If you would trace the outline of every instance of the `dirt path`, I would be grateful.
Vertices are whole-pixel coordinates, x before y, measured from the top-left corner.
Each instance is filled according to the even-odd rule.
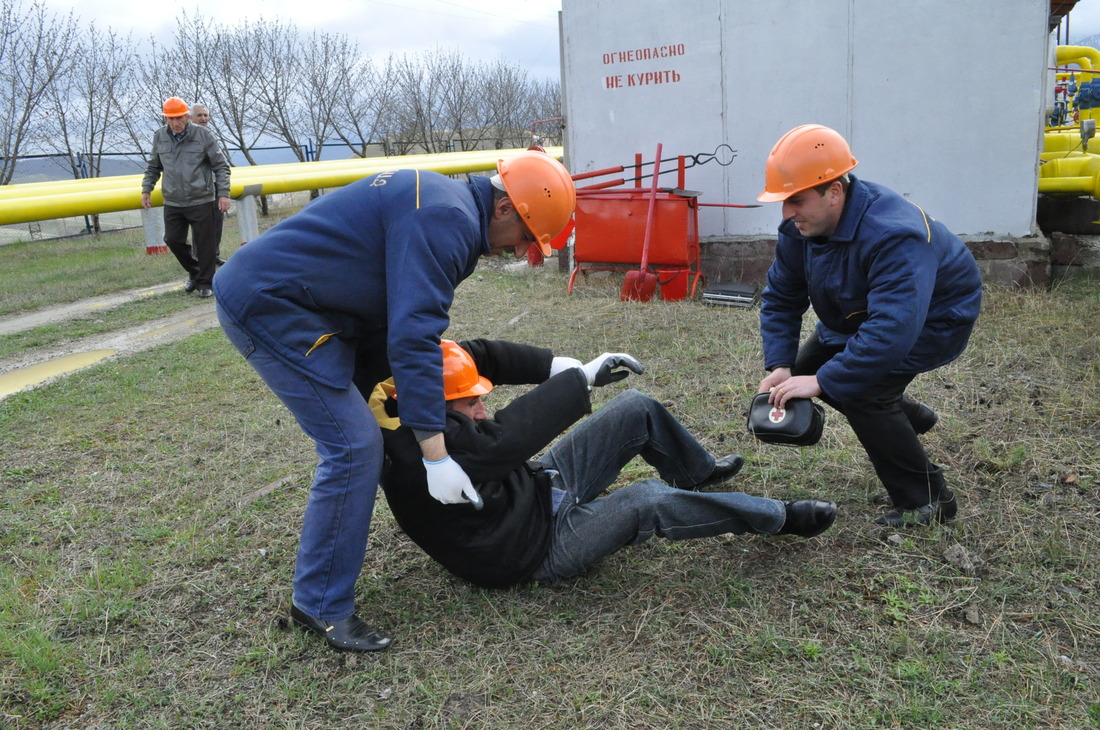
[[[26,351],[0,361],[0,400],[16,392],[50,382],[109,358],[120,357],[173,341],[217,326],[213,299],[205,301],[196,300],[196,305],[174,315],[117,331],[102,333],[59,345]],[[85,314],[91,309],[108,309],[143,297],[181,288],[181,284],[175,283],[135,290],[115,295],[92,298],[73,303],[40,309],[30,313],[0,318],[0,335],[11,334],[47,324],[63,321]]]
[[[70,303],[39,308],[31,312],[0,317],[0,335],[9,335],[37,327],[68,320],[86,314],[91,310],[112,308],[128,302],[174,290],[181,290],[183,285],[177,282],[127,291],[116,294],[94,297]]]

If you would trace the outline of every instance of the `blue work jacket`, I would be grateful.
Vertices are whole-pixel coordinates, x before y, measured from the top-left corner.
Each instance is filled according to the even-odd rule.
[[[886,187],[853,178],[836,232],[827,237],[804,238],[789,219],[780,224],[776,250],[763,293],[760,318],[766,369],[793,365],[798,348],[802,316],[811,305],[818,319],[817,334],[822,343],[845,348],[817,371],[817,380],[824,393],[842,403],[867,392],[889,373],[912,374],[929,371],[956,359],[965,348],[980,310],[982,282],[974,256],[960,239],[917,206]]]
[[[353,378],[357,350],[363,341],[385,342],[385,351],[367,353],[368,357],[388,358],[398,390],[401,421],[411,428],[441,433],[445,425],[440,336],[447,328],[455,287],[475,270],[479,256],[490,252],[487,236],[493,197],[491,183],[483,176],[461,182],[430,171],[401,170],[378,173],[315,199],[302,210],[237,250],[213,279],[219,305],[265,349],[304,376],[334,389],[348,387]]]

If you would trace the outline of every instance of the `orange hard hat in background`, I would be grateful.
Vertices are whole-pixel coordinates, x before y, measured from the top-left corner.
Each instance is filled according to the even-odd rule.
[[[488,379],[480,376],[472,356],[454,341],[448,340],[441,340],[440,344],[443,354],[443,370],[445,401],[484,395],[492,391],[493,385]]]
[[[165,100],[162,107],[162,113],[164,117],[174,118],[183,116],[189,113],[188,105],[184,102],[182,98],[173,96]]]
[[[799,192],[836,179],[856,167],[858,161],[853,157],[847,141],[835,130],[819,124],[809,124],[796,127],[788,132],[775,144],[766,161],[765,174],[765,190],[756,198],[762,202],[780,202]]]
[[[566,227],[574,212],[576,197],[574,182],[565,167],[557,160],[548,154],[537,151],[525,151],[498,161],[497,169],[506,193],[524,222],[533,235],[540,250],[544,256],[551,256],[551,242]]]

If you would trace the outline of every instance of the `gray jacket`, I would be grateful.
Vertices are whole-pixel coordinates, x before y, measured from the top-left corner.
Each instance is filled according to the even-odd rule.
[[[151,193],[158,179],[163,175],[161,189],[166,206],[187,207],[211,202],[220,197],[228,197],[230,181],[229,165],[213,134],[201,126],[189,122],[180,141],[174,140],[167,126],[162,127],[154,133],[152,150],[142,184],[142,193]]]

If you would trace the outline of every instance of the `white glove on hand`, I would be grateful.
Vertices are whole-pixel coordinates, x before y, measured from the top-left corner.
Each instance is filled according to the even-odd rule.
[[[580,360],[568,357],[554,357],[552,361],[550,372],[550,378],[570,368],[584,368]]]
[[[474,505],[476,509],[481,509],[483,505],[480,495],[463,469],[449,456],[439,461],[430,461],[423,459],[429,490],[432,497],[444,504],[460,504],[468,501]]]
[[[631,371],[636,374],[644,373],[644,366],[631,356],[623,353],[605,353],[583,366],[582,370],[586,375],[589,387],[595,386],[599,387],[625,379]],[[615,370],[624,366],[627,370]]]

